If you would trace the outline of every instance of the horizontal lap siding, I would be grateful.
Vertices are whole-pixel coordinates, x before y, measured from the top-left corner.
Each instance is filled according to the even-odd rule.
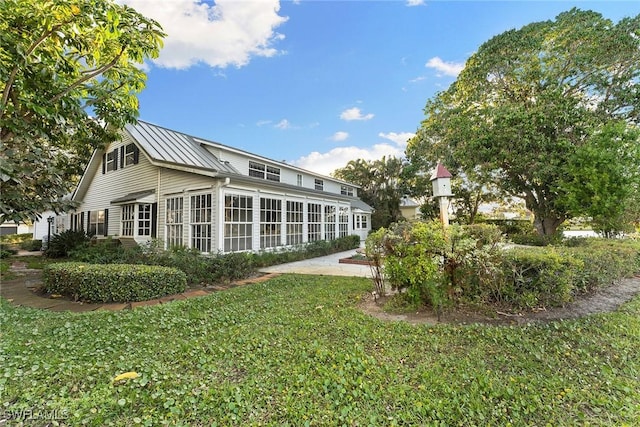
[[[81,205],[77,208],[76,212],[82,212],[109,209],[108,220],[108,235],[115,236],[120,235],[121,207],[116,205],[111,205],[111,201],[130,193],[147,190],[157,190],[158,168],[152,165],[141,151],[139,158],[139,163],[122,168],[118,163],[118,170],[102,173],[102,166],[99,167],[90,184]],[[121,141],[111,144],[104,152],[109,152],[133,142],[128,136]],[[102,162],[102,155],[99,160]]]

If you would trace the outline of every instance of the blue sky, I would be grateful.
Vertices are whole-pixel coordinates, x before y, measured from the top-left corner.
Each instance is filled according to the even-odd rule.
[[[639,1],[500,1],[357,1],[308,0],[288,1],[264,0],[247,1],[235,0],[121,0],[146,15],[159,21],[168,34],[160,57],[146,66],[148,73],[147,87],[140,96],[140,119],[326,174],[356,158],[374,160],[386,155],[401,156],[407,141],[419,126],[426,101],[452,83],[468,58],[481,44],[497,34],[537,21],[552,19],[559,13],[575,7],[594,10],[615,21],[640,13]]]

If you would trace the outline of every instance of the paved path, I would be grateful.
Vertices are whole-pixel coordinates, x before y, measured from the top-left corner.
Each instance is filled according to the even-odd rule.
[[[355,249],[326,256],[268,267],[259,270],[264,273],[278,273],[282,274],[286,273],[299,274],[345,276],[368,277],[372,277],[370,267],[367,265],[343,264],[338,262],[341,259],[350,257],[356,253]]]
[[[265,275],[237,282],[230,285],[214,286],[206,289],[190,290],[183,293],[152,300],[128,303],[85,303],[72,301],[64,297],[56,298],[41,295],[37,292],[42,283],[41,276],[41,270],[27,269],[25,263],[15,260],[10,270],[18,276],[13,280],[0,280],[0,295],[15,305],[58,311],[82,312],[100,310],[109,310],[113,311],[166,303],[168,302],[207,295],[212,292],[223,290],[238,286],[265,281],[283,273],[371,277],[369,267],[365,265],[340,264],[338,260],[355,254],[354,250],[332,255],[265,268],[259,271]]]

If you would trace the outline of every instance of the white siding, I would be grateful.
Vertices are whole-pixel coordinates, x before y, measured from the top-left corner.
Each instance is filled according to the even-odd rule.
[[[329,177],[302,170],[294,167],[289,167],[283,163],[269,160],[215,147],[207,146],[205,147],[220,160],[228,162],[243,175],[249,176],[249,161],[252,161],[276,167],[280,169],[280,182],[283,183],[296,186],[298,185],[297,175],[302,175],[303,179],[303,183],[302,188],[311,189],[315,189],[315,178],[323,180],[324,186],[324,191],[337,194],[341,194],[341,183]],[[354,186],[354,196],[356,196],[356,189]]]
[[[121,210],[120,206],[112,205],[110,201],[134,192],[149,190],[157,190],[158,176],[158,168],[152,165],[141,150],[139,157],[139,163],[122,168],[119,166],[117,170],[102,174],[102,155],[98,159],[100,164],[88,187],[85,195],[76,211],[81,212],[101,210],[108,209],[108,236],[116,236],[120,235],[120,226]],[[133,142],[127,135],[123,140],[110,145],[104,152],[108,152]],[[85,225],[87,219],[85,214]]]

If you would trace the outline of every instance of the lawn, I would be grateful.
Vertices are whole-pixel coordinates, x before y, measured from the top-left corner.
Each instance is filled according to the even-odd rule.
[[[356,307],[360,298],[372,285],[366,279],[300,276],[282,276],[275,279],[190,300],[120,312],[60,313],[13,307],[3,300],[1,306],[0,401],[6,414],[57,414],[62,425],[310,425],[517,425],[636,425],[640,419],[640,297],[614,313],[543,325],[511,327],[469,326],[414,326],[404,323],[386,323],[363,314]],[[132,370],[140,377],[113,383],[115,376]]]

